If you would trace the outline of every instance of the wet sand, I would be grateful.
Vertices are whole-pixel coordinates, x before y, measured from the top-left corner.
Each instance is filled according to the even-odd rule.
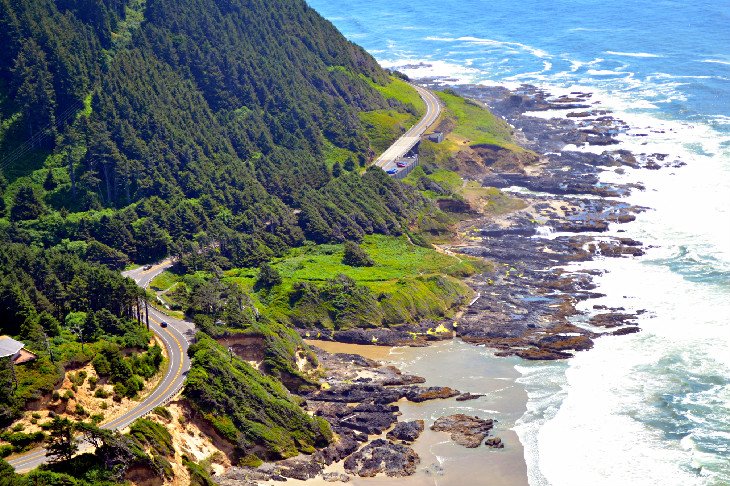
[[[525,411],[527,396],[522,386],[514,380],[520,376],[514,367],[520,358],[496,358],[489,349],[466,344],[459,340],[450,340],[419,348],[389,347],[347,344],[319,341],[306,341],[331,353],[353,353],[395,365],[405,373],[414,374],[424,377],[427,385],[449,386],[464,392],[486,395],[474,400],[459,402],[454,399],[436,400],[415,404],[402,399],[398,404],[402,413],[398,421],[425,420],[426,430],[412,446],[422,459],[415,475],[402,478],[377,477],[373,478],[352,478],[350,484],[367,486],[373,485],[440,486],[492,485],[497,486],[524,486],[528,484],[523,447],[512,427]],[[433,432],[429,428],[439,416],[461,413],[498,420],[492,434],[503,438],[505,449],[492,449],[482,446],[473,450],[453,443],[447,433]],[[326,472],[342,472],[342,463],[325,468]],[[305,484],[330,484],[318,478]]]

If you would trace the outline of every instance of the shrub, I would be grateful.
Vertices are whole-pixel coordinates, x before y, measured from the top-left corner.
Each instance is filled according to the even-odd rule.
[[[136,375],[132,375],[125,382],[126,393],[125,396],[129,398],[135,397],[139,391],[141,391],[144,387],[144,381],[140,377]]]
[[[100,353],[93,359],[92,364],[98,376],[107,376],[111,373],[111,368],[109,362],[104,355]]]
[[[344,252],[343,263],[348,266],[359,267],[373,266],[374,262],[370,256],[356,243],[351,241],[346,241],[344,245]]]
[[[281,284],[282,280],[281,276],[277,270],[272,267],[267,263],[263,263],[260,268],[258,277],[255,285],[259,288],[270,288],[275,286]]]
[[[260,466],[263,462],[256,454],[251,453],[242,457],[239,461],[238,465],[241,467],[256,467]]]
[[[167,420],[171,420],[172,418],[172,414],[167,408],[160,406],[153,408],[153,412],[159,416]]]
[[[119,382],[114,385],[113,389],[114,395],[113,399],[118,402],[121,401],[124,396],[126,396],[127,392],[127,388],[126,387],[123,383]]]
[[[20,452],[29,448],[35,443],[43,441],[45,438],[45,434],[40,431],[32,433],[15,432],[13,433],[4,433],[0,435],[0,438],[11,444],[15,452]]]

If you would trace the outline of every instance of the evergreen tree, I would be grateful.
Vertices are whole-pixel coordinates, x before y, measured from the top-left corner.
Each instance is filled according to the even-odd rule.
[[[10,217],[12,221],[17,221],[37,219],[44,212],[45,208],[44,204],[32,186],[22,186],[16,194],[10,212]]]
[[[344,163],[344,169],[349,172],[351,172],[355,170],[355,163],[351,156],[348,156]]]
[[[26,39],[21,42],[22,46],[15,60],[12,72],[16,103],[21,106],[23,116],[26,121],[32,146],[39,146],[50,147],[55,140],[56,130],[56,123],[55,114],[56,102],[53,79],[48,66],[45,53],[39,46],[34,39]]]
[[[47,191],[51,191],[57,187],[57,183],[53,175],[53,171],[52,170],[48,170],[46,177],[43,184],[43,188]]]
[[[267,263],[263,263],[259,269],[259,273],[257,278],[256,285],[260,288],[270,288],[277,285],[281,284],[282,280],[281,276],[277,270],[272,267]]]
[[[50,425],[46,445],[46,456],[52,461],[70,460],[78,450],[78,445],[74,435],[74,424],[68,419],[55,416]]]

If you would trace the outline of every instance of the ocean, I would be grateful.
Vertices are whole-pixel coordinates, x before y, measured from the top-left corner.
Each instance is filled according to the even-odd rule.
[[[309,0],[310,5],[335,24],[350,39],[368,49],[384,66],[398,69],[413,77],[442,76],[453,82],[516,85],[530,82],[556,94],[568,91],[588,91],[633,128],[621,138],[623,147],[638,153],[660,153],[687,165],[655,171],[627,169],[624,174],[604,173],[604,181],[641,182],[647,189],[634,191],[629,201],[650,208],[632,223],[611,227],[611,233],[638,239],[650,247],[645,257],[633,259],[600,259],[583,265],[608,271],[596,279],[604,298],[583,303],[583,311],[597,304],[649,310],[639,318],[642,333],[598,339],[594,349],[562,362],[515,364],[528,397],[527,410],[513,425],[524,447],[530,485],[730,485],[730,208],[730,1],[686,2],[663,0],[648,2],[578,0],[553,2],[492,0],[423,0],[417,3],[400,0]]]

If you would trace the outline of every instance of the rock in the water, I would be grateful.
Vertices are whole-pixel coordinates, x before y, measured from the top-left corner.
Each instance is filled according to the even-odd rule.
[[[399,444],[393,444],[383,439],[377,439],[350,456],[345,460],[344,465],[346,471],[351,474],[356,474],[363,477],[373,477],[380,473],[384,473],[388,476],[394,477],[409,476],[414,474],[417,466],[420,462],[420,458],[414,450],[407,446]]]
[[[502,441],[500,437],[490,437],[485,440],[485,445],[494,448],[504,448],[504,444]]]
[[[442,466],[440,464],[436,463],[432,463],[431,465],[426,468],[424,468],[424,471],[427,475],[442,476],[444,475],[444,470]]]
[[[469,392],[466,392],[456,397],[456,401],[465,401],[472,400],[485,396],[484,394],[473,394]]]
[[[405,390],[404,396],[410,401],[419,403],[425,401],[435,399],[441,399],[453,397],[459,395],[459,391],[446,387],[426,387],[428,388],[414,386]]]
[[[493,420],[489,419],[482,419],[461,414],[449,415],[451,416],[440,417],[431,427],[432,430],[437,431],[450,432],[452,441],[469,448],[475,448],[479,446],[486,437],[493,426]]]
[[[424,420],[416,420],[414,421],[397,423],[393,429],[387,433],[386,438],[392,441],[400,441],[403,443],[412,443],[418,438],[424,429]]]

